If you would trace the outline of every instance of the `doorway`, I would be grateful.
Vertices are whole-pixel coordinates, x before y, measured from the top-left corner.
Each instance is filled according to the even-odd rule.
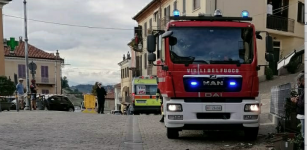
[[[280,41],[273,41],[273,51],[274,49],[273,53],[274,57],[274,61],[269,63],[269,66],[271,70],[272,70],[274,75],[278,75],[278,71],[277,68],[278,62],[280,58],[278,57],[280,57],[281,43]]]

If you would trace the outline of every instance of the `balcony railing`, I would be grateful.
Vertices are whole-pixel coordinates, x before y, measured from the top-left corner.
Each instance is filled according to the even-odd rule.
[[[288,32],[292,32],[293,34],[294,30],[294,26],[295,20],[293,19],[281,17],[279,16],[278,16],[271,15],[267,16],[267,28],[270,29],[282,31]]]
[[[41,77],[35,77],[36,83],[41,84],[55,84],[55,78]]]
[[[165,18],[161,18],[160,21],[157,22],[160,23],[161,21],[161,26],[160,30],[164,30],[166,27],[168,22],[170,21],[169,17],[163,17]],[[160,27],[160,24],[156,25],[159,27]]]

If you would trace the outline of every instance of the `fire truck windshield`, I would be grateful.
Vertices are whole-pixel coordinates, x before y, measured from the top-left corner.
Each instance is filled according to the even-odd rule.
[[[170,46],[171,59],[173,63],[184,64],[188,62],[192,63],[205,64],[238,64],[236,63],[245,64],[250,64],[253,60],[253,28],[223,27],[171,27],[170,29],[173,33],[171,38],[175,39],[175,45]]]

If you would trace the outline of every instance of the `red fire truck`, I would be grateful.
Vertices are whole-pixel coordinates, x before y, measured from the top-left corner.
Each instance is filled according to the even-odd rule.
[[[223,17],[220,10],[216,10],[213,16],[200,15],[191,17],[187,16],[179,16],[179,12],[175,9],[174,16],[170,17],[170,21],[167,25],[165,30],[161,31],[157,30],[147,37],[148,61],[157,66],[158,88],[162,95],[164,118],[168,138],[179,138],[179,131],[186,130],[205,130],[240,129],[244,130],[246,138],[253,140],[257,138],[259,128],[260,100],[258,97],[259,91],[259,85],[258,72],[260,68],[257,61],[257,54],[256,39],[262,39],[261,32],[266,33],[266,52],[264,57],[268,62],[274,59],[272,54],[273,46],[272,38],[266,31],[255,31],[255,26],[249,22],[253,19],[248,16],[248,11],[242,11],[241,17]],[[157,46],[158,48],[157,54],[155,54]]]

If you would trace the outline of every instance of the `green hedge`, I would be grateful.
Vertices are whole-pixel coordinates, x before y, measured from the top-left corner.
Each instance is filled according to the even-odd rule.
[[[12,96],[14,93],[16,89],[14,82],[9,79],[5,76],[0,76],[0,96]]]
[[[266,79],[268,80],[272,80],[273,78],[273,72],[271,68],[267,67],[266,66],[265,71]]]

